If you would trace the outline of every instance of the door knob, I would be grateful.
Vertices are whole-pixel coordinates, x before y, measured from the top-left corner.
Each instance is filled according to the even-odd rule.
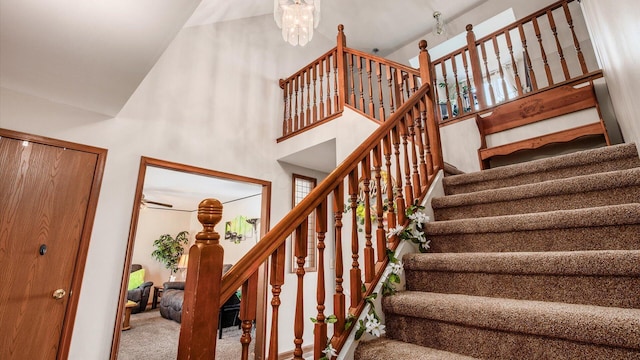
[[[58,289],[54,291],[52,296],[54,297],[52,298],[59,300],[63,298],[66,294],[65,290],[61,289]]]

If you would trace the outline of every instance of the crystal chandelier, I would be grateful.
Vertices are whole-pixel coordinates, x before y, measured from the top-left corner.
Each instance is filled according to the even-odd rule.
[[[274,0],[274,18],[276,23],[282,30],[282,35],[285,41],[294,46],[298,45],[303,46],[309,42],[313,36],[313,29],[317,27],[320,19],[320,4],[321,0]]]

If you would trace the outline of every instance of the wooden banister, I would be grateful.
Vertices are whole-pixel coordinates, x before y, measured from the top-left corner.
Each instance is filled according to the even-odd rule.
[[[556,84],[574,79],[596,69],[588,69],[574,27],[574,18],[583,15],[570,5],[575,0],[560,0],[530,14],[481,38],[476,38],[471,24],[467,25],[467,45],[432,62],[434,67],[438,71],[435,86],[441,106],[438,110],[441,122],[451,122],[457,119],[472,117],[476,113],[493,106],[520,98],[532,92],[546,91]],[[569,32],[576,52],[566,51],[561,42],[560,31]],[[572,57],[579,68],[570,69],[567,57]],[[459,71],[461,66],[465,68],[466,79],[460,80]],[[522,54],[514,51],[514,46],[522,49]],[[471,68],[471,79],[467,67]]]

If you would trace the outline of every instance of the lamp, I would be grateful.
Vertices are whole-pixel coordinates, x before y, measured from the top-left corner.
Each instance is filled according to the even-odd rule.
[[[274,0],[274,18],[276,23],[282,30],[283,39],[294,46],[298,45],[303,46],[311,40],[313,36],[313,29],[317,27],[320,19],[320,6],[321,0]]]
[[[434,34],[439,35],[444,35],[446,32],[444,21],[441,12],[437,11],[436,10],[433,14],[434,19],[436,19],[436,25],[434,30]]]
[[[182,254],[179,259],[177,267],[181,270],[183,280],[184,279],[186,279],[186,274],[188,265],[188,261],[189,255],[187,254]]]

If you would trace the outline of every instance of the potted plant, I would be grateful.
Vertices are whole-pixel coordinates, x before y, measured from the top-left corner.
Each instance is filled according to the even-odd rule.
[[[169,269],[171,273],[170,282],[175,279],[175,274],[178,269],[178,264],[180,257],[184,252],[183,243],[185,246],[188,242],[188,231],[180,231],[174,239],[170,234],[164,234],[154,241],[153,244],[156,249],[152,252],[152,256],[165,265],[165,268]]]

